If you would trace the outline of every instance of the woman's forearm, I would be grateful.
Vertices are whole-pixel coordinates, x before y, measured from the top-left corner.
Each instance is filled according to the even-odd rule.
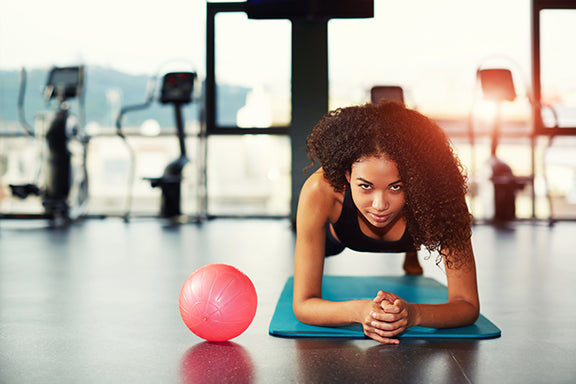
[[[327,326],[342,326],[357,322],[361,323],[363,319],[370,310],[370,308],[373,304],[373,300],[336,301],[330,301],[319,298],[310,298],[298,303],[294,303],[294,312],[299,321],[310,325]]]
[[[294,312],[299,321],[310,325],[329,326],[342,326],[354,323],[363,323],[367,315],[372,311],[376,311],[374,300],[362,300],[335,302],[317,298],[311,298],[294,305]],[[448,328],[464,326],[473,324],[477,320],[479,313],[478,308],[465,301],[456,300],[451,302],[439,304],[430,304],[408,303],[410,317],[409,322],[410,326],[418,326],[434,328]]]
[[[428,304],[408,303],[410,308],[409,312],[413,313],[414,320],[411,325],[416,325],[424,327],[437,328],[450,328],[471,325],[476,321],[479,315],[479,309],[471,303],[461,300],[456,300],[447,303],[437,304]]]

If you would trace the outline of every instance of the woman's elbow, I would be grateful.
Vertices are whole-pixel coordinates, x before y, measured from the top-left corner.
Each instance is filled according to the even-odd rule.
[[[293,306],[293,311],[295,316],[299,321],[303,323],[307,323],[307,319],[306,312],[304,308],[305,307],[302,301],[293,301],[292,308]]]
[[[463,326],[467,326],[472,325],[477,321],[480,315],[480,310],[479,305],[471,304],[473,303],[468,303],[469,305],[469,310],[467,311],[467,315],[464,321],[464,322]]]
[[[301,322],[305,324],[315,325],[314,322],[314,317],[311,315],[309,306],[305,300],[293,300],[293,311],[296,318]]]

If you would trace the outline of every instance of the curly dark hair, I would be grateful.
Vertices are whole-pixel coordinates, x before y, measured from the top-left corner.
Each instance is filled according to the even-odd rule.
[[[418,249],[422,245],[431,252],[437,251],[446,258],[446,262],[453,265],[464,264],[471,255],[468,244],[471,233],[471,218],[465,198],[467,190],[467,179],[462,165],[454,152],[450,141],[441,128],[429,118],[396,102],[384,100],[377,104],[368,104],[337,109],[324,116],[307,138],[306,145],[308,157],[312,162],[311,167],[318,161],[323,169],[325,177],[335,190],[341,192],[347,187],[346,173],[351,170],[352,164],[364,157],[386,155],[397,164],[400,177],[404,184],[406,201],[404,212],[409,230]]]

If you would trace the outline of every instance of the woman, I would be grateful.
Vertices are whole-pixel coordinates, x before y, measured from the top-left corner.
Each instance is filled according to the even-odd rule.
[[[434,122],[419,113],[394,102],[385,101],[377,105],[370,104],[339,109],[329,113],[315,126],[307,141],[308,155],[312,162],[318,161],[322,167],[309,177],[302,188],[298,208],[296,225],[297,233],[294,280],[294,312],[300,321],[311,325],[334,326],[360,323],[368,337],[380,342],[398,344],[396,336],[412,326],[447,328],[474,324],[479,314],[479,305],[474,258],[470,240],[471,222],[465,199],[466,178],[445,134]],[[422,245],[430,252],[436,251],[446,267],[449,300],[445,303],[429,305],[408,302],[390,292],[377,292],[374,299],[334,302],[322,299],[321,286],[325,256],[338,253],[345,247],[360,251],[389,252],[406,252],[411,258]],[[407,259],[408,270],[418,264]]]

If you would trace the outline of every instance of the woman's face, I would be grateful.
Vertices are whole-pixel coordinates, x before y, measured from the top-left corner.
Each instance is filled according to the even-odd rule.
[[[358,210],[370,224],[377,228],[384,228],[396,222],[399,217],[402,217],[402,211],[405,204],[405,198],[404,187],[399,175],[398,169],[396,163],[385,156],[371,156],[362,158],[353,164],[350,172],[346,175],[350,186],[353,200]]]

